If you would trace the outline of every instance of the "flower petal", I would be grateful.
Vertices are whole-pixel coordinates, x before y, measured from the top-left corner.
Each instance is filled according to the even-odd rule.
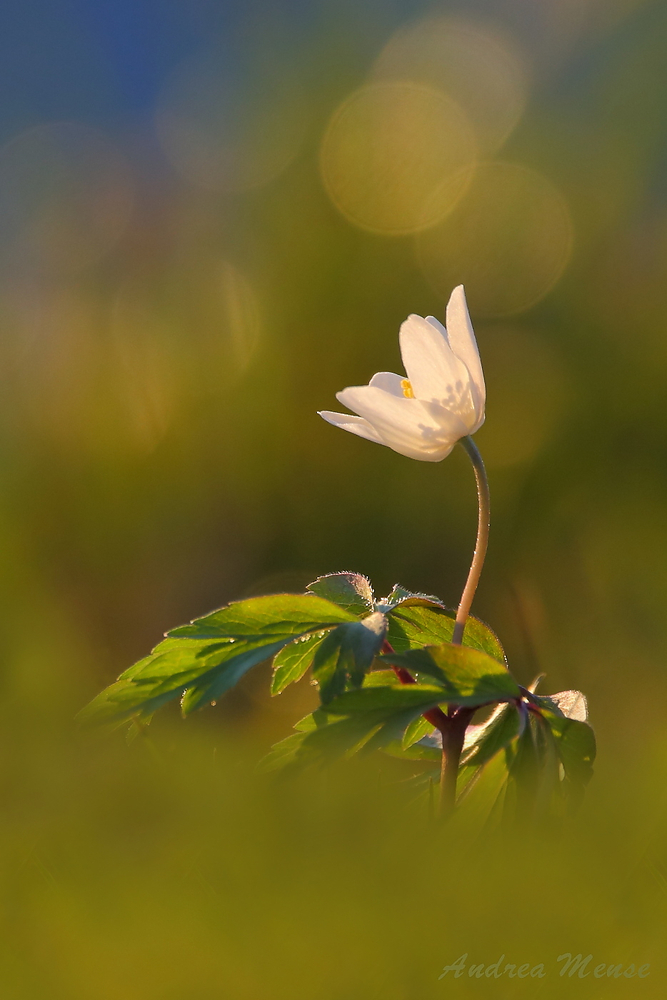
[[[466,433],[473,433],[483,421],[483,406],[465,363],[454,354],[448,342],[446,331],[437,321],[430,321],[412,314],[401,326],[400,339],[402,357],[416,398],[435,403],[456,414],[466,427]]]
[[[342,428],[369,440],[375,443],[383,444],[385,443],[369,422],[360,417],[347,414],[343,414],[332,411],[317,411],[319,415],[332,425]]]
[[[419,460],[437,462],[446,457],[458,439],[468,432],[456,414],[435,404],[431,404],[414,398],[397,397],[375,386],[347,387],[336,395],[338,400],[369,422],[380,437],[383,443],[402,455]]]
[[[447,334],[450,346],[457,357],[465,363],[476,388],[481,412],[477,415],[482,417],[486,398],[486,393],[483,372],[475,336],[468,310],[463,285],[459,285],[452,292],[446,310],[446,318]]]
[[[479,369],[481,381],[481,387],[475,381],[469,370],[469,384],[471,405],[475,416],[469,415],[468,424],[468,434],[474,434],[484,422],[485,416],[485,387],[482,373],[481,364],[479,364]],[[425,320],[444,336],[451,345],[447,329],[443,325],[438,319],[432,316],[427,316]],[[459,360],[463,360],[459,355]]]
[[[381,372],[374,375],[370,381],[370,386],[379,388],[395,396],[404,397],[403,385],[404,379],[402,376],[389,372]]]

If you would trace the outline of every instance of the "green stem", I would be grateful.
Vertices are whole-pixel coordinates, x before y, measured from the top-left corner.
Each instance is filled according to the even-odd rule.
[[[471,460],[476,478],[478,497],[478,527],[476,545],[467,580],[458,607],[451,643],[461,644],[466,622],[479,581],[487,549],[490,517],[490,500],[488,480],[482,458],[472,438],[468,436],[459,440]]]

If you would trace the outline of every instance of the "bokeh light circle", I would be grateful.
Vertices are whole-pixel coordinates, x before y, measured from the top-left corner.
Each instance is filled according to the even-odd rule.
[[[480,150],[487,155],[497,150],[519,121],[527,100],[528,82],[524,59],[512,37],[484,24],[453,17],[431,15],[400,29],[393,35],[375,62],[372,73],[375,79],[412,80],[445,92],[460,105],[475,131]]]
[[[307,108],[305,96],[289,68],[274,65],[267,58],[247,67],[238,67],[226,54],[208,53],[190,59],[181,65],[166,84],[160,99],[155,119],[158,136],[164,152],[176,170],[192,184],[213,191],[243,191],[263,185],[279,175],[297,154],[303,140],[307,121]]]
[[[431,285],[446,299],[457,284],[464,283],[471,310],[478,316],[499,316],[515,314],[528,308],[544,297],[560,278],[570,258],[573,240],[573,227],[567,203],[561,194],[547,178],[533,169],[514,163],[496,161],[479,165],[462,201],[445,221],[417,238],[417,253],[422,268]]]
[[[125,231],[132,211],[133,187],[130,168],[122,154],[109,138],[97,130],[76,122],[55,122],[34,127],[11,139],[0,149],[0,247],[16,261],[26,261],[57,273],[75,272],[95,263],[116,244]]]
[[[476,146],[473,131],[459,106],[444,94],[429,87],[403,81],[366,85],[349,96],[332,116],[321,143],[320,164],[324,185],[333,203],[349,221],[365,229],[385,235],[403,235],[416,232],[436,224],[452,209],[465,190],[476,158]]]

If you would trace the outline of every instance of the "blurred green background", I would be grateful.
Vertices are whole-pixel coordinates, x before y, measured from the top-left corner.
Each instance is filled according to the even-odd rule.
[[[667,651],[667,7],[659,0],[494,0],[432,5],[411,0],[237,2],[208,0],[27,0],[0,11],[0,392],[3,727],[2,809],[3,952],[0,989],[6,998],[162,1000],[475,996],[664,996],[665,808],[664,662]],[[336,407],[334,393],[381,370],[400,370],[397,330],[410,311],[443,317],[449,291],[464,281],[488,384],[487,421],[476,438],[488,464],[493,504],[491,547],[474,611],[497,630],[520,682],[546,671],[545,692],[576,686],[587,693],[600,747],[596,775],[582,814],[559,839],[477,841],[465,832],[428,830],[394,782],[407,772],[383,761],[278,785],[255,776],[252,763],[314,703],[307,682],[272,701],[262,666],[219,704],[185,723],[167,709],[134,744],[75,735],[75,711],[172,627],[237,597],[302,588],[316,575],[341,569],[364,572],[382,595],[397,581],[455,604],[468,570],[476,519],[473,476],[460,449],[441,465],[417,463],[329,427],[314,411]],[[551,975],[536,981],[436,980],[441,967],[467,951],[475,962],[545,962]],[[643,982],[560,979],[554,959],[565,951],[594,953],[595,962],[653,963]]]

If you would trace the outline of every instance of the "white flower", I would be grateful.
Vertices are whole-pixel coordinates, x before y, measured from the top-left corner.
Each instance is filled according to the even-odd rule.
[[[329,422],[369,440],[389,447],[404,456],[424,461],[437,462],[445,458],[459,439],[476,432],[483,422],[486,393],[481,364],[462,284],[452,292],[446,311],[446,328],[434,317],[409,316],[400,329],[400,348],[407,379],[388,371],[375,374],[368,385],[348,387],[336,394],[338,401],[359,415],[355,416],[320,410],[320,415]]]

